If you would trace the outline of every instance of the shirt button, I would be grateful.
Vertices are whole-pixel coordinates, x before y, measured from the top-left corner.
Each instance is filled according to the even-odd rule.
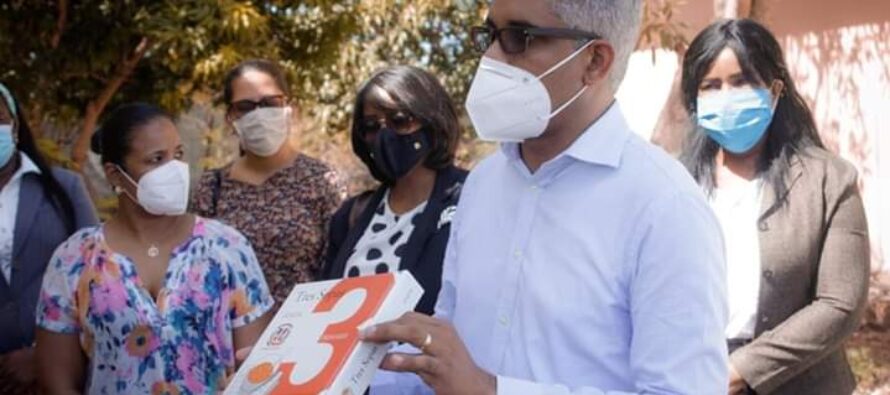
[[[522,251],[517,249],[518,250],[514,250],[513,254],[514,258],[519,259],[522,257]]]
[[[498,320],[501,325],[503,326],[507,326],[509,322],[508,318],[506,316],[502,315],[501,315]]]
[[[765,278],[770,279],[773,277],[773,272],[770,270],[765,270],[763,274]]]
[[[763,323],[765,323],[769,322],[769,317],[765,316],[764,315],[761,319],[762,324]]]
[[[529,187],[529,188],[534,191],[537,191],[539,188],[537,184],[534,184]]]

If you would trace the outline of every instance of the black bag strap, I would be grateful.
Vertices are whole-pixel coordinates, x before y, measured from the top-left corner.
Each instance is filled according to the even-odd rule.
[[[373,191],[366,191],[356,197],[350,209],[348,219],[348,230],[352,230],[356,225],[361,215],[365,210],[367,206],[372,199]]]
[[[220,196],[221,192],[222,180],[222,169],[212,169],[214,180],[211,189],[211,208],[212,216],[215,217],[218,215],[218,203]]]

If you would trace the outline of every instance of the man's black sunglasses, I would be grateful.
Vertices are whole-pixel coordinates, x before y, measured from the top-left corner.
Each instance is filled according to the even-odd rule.
[[[498,29],[491,25],[471,27],[470,35],[475,48],[481,52],[485,52],[497,39],[502,50],[508,54],[518,54],[524,52],[535,37],[544,37],[564,39],[571,39],[583,42],[602,38],[596,34],[575,29],[559,28],[546,28],[519,26],[507,26]]]

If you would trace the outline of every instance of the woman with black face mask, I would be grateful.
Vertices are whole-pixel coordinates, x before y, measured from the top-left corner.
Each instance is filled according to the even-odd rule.
[[[461,130],[455,108],[447,93],[435,77],[416,67],[396,66],[377,72],[359,89],[353,113],[352,134],[353,150],[381,185],[377,188],[349,199],[332,218],[327,256],[321,275],[328,279],[371,275],[409,269],[424,288],[424,296],[415,310],[432,315],[441,280],[442,263],[450,229],[450,222],[467,172],[454,166],[453,162]]]

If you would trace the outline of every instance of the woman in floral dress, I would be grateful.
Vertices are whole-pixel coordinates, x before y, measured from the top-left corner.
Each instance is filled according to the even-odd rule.
[[[181,161],[183,147],[172,119],[156,107],[144,104],[123,105],[112,114],[94,140],[94,150],[101,152],[105,175],[119,197],[119,212],[104,224],[79,231],[57,249],[48,266],[37,310],[37,355],[40,383],[46,393],[133,394],[214,394],[234,368],[234,350],[253,345],[268,322],[273,301],[251,246],[238,231],[218,222],[186,213],[189,187],[188,165]]]

